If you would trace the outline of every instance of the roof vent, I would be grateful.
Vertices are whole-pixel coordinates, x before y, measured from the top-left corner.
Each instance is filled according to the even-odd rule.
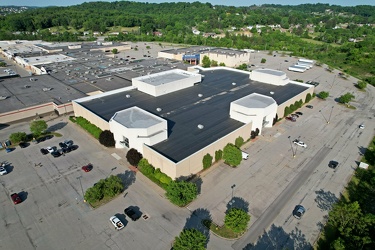
[[[274,93],[275,92],[271,91],[270,94],[273,95]]]
[[[54,88],[44,88],[41,90],[45,91],[49,91],[53,89]]]
[[[130,98],[131,97],[128,93],[126,96],[126,98]]]
[[[161,112],[163,110],[160,108],[156,108],[157,113],[158,112]]]
[[[198,127],[198,129],[203,129],[204,127],[204,125],[200,124],[196,127]]]
[[[236,84],[237,83],[233,82],[232,85],[235,86]]]
[[[198,97],[203,97],[203,94],[198,94]]]

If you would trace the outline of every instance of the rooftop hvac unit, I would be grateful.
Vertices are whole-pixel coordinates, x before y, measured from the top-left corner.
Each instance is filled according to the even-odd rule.
[[[198,94],[198,97],[203,97],[203,94]]]
[[[156,108],[157,113],[158,112],[161,112],[163,110],[160,108]]]
[[[198,127],[198,129],[203,129],[204,127],[204,125],[200,124],[196,127]]]
[[[128,93],[126,96],[126,98],[130,98],[131,97]]]
[[[237,83],[233,82],[232,85],[235,86],[236,84]]]
[[[273,95],[274,93],[275,92],[271,91],[270,94]]]

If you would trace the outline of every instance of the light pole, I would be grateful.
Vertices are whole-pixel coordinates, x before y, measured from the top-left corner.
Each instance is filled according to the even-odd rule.
[[[231,187],[232,191],[232,198],[233,200],[234,193],[234,189],[236,186],[234,183]]]
[[[293,156],[294,159],[296,155],[297,154],[295,154],[292,142],[290,138],[292,137],[290,136],[288,136],[288,138],[290,142],[291,147]]]
[[[75,178],[78,179],[80,183],[81,191],[82,191],[83,201],[86,202],[86,200],[84,198],[84,193],[81,181],[82,176],[77,177]]]
[[[327,124],[328,122],[329,124],[333,110],[334,106],[332,106],[331,110]]]
[[[320,109],[319,111],[325,120],[328,125],[329,123],[329,122],[325,117],[321,111]]]

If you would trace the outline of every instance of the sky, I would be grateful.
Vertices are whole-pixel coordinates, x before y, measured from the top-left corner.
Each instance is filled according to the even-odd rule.
[[[331,5],[351,6],[356,5],[375,5],[375,0],[355,0],[357,1],[349,0],[287,0],[289,1],[281,0],[238,0],[234,1],[224,0],[205,0],[203,1],[199,1],[204,3],[208,2],[214,5],[224,5],[245,6],[267,4],[295,5],[307,3],[328,3]],[[99,1],[97,0],[38,0],[16,0],[0,0],[0,6],[6,6],[10,5],[21,6],[36,6],[40,7],[51,6],[65,6],[76,5],[80,4],[84,2],[88,2]],[[172,1],[158,0],[136,0],[133,2],[147,2],[151,3],[172,2],[194,2],[198,0],[176,0]],[[111,1],[107,0],[107,2],[113,2]]]

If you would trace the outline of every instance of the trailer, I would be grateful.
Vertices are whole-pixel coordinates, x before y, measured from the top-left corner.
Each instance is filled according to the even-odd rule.
[[[310,60],[302,58],[298,60],[298,62],[310,64],[314,64],[314,61],[312,60]]]
[[[295,65],[300,66],[308,68],[306,69],[310,69],[314,66],[311,64],[301,62],[297,62],[297,64]]]
[[[294,65],[295,66],[292,66],[288,67],[288,69],[289,71],[300,72],[302,73],[306,71],[306,68],[304,67],[302,67]]]

